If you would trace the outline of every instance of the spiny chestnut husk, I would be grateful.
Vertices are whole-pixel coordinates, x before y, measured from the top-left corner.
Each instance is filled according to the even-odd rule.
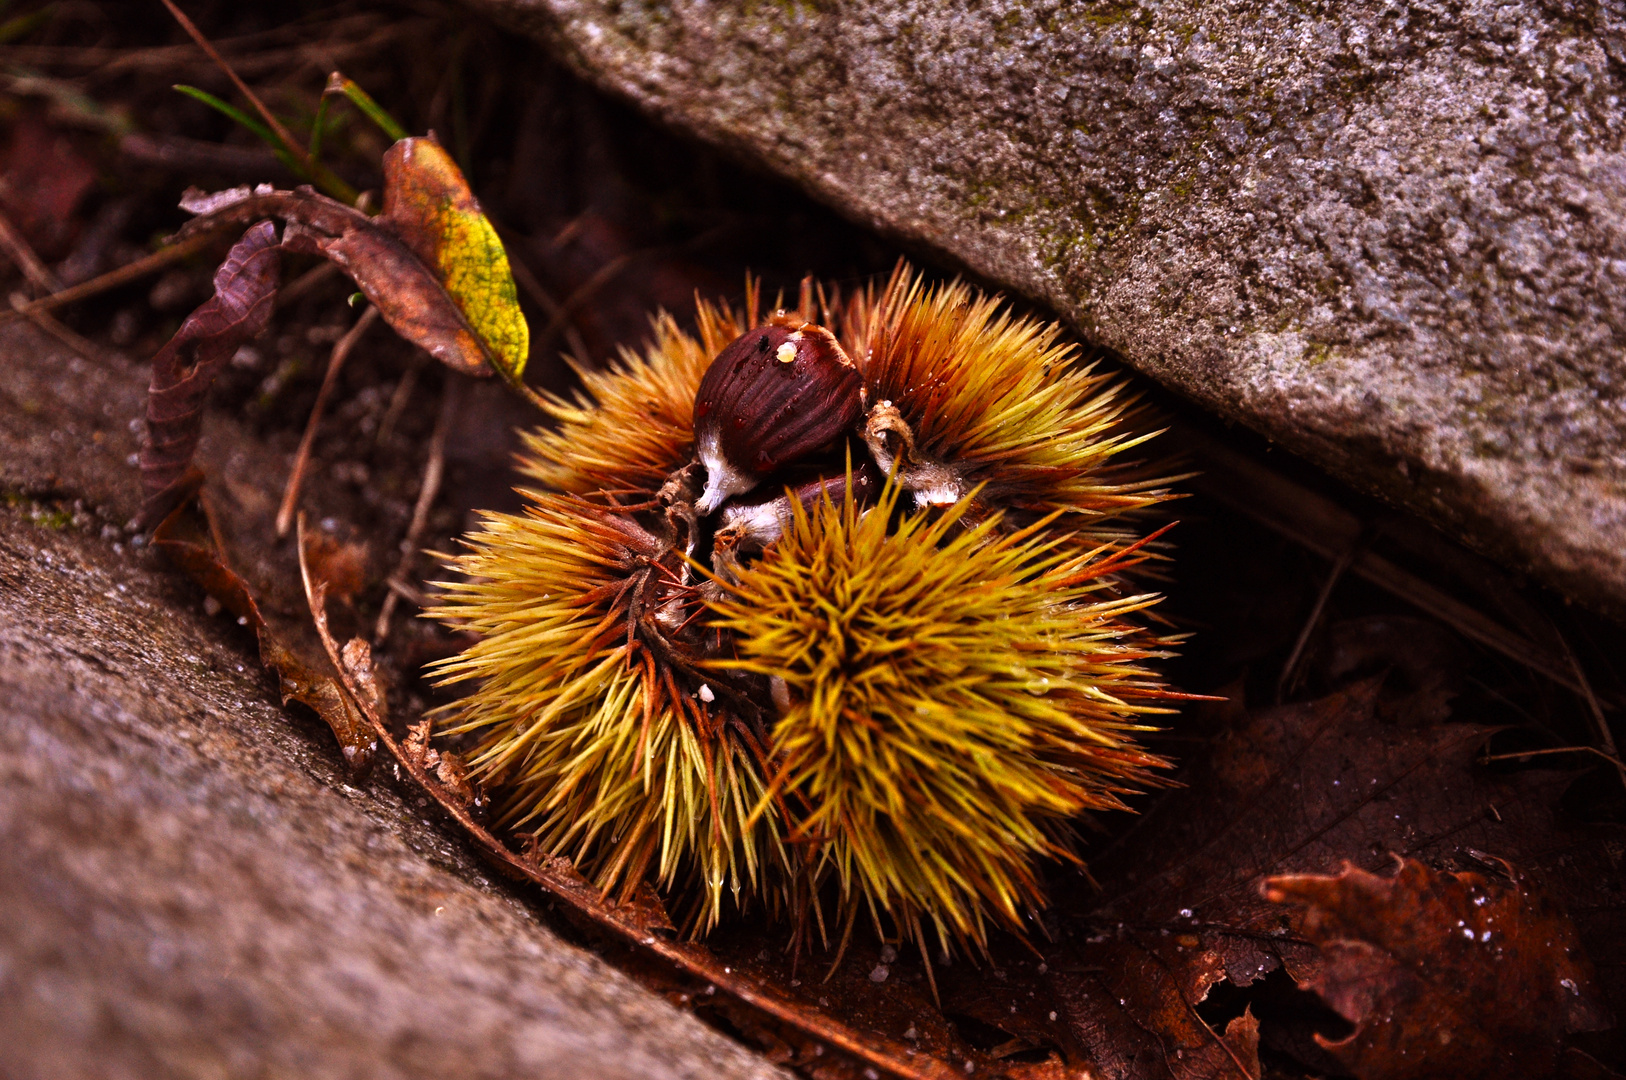
[[[698,458],[706,469],[706,485],[694,508],[707,515],[728,497],[749,492],[762,478],[824,450],[854,426],[862,410],[862,377],[831,331],[792,315],[781,315],[765,326],[750,330],[721,351],[706,372],[697,391],[694,408],[694,432]]]
[[[622,896],[648,880],[666,891],[690,932],[705,932],[730,907],[762,906],[807,933],[832,908],[844,936],[864,912],[885,932],[974,947],[995,924],[1021,933],[1044,900],[1042,862],[1074,859],[1073,823],[1081,813],[1117,807],[1167,764],[1134,739],[1174,698],[1147,665],[1171,647],[1139,614],[1158,598],[1134,587],[1133,567],[1149,550],[1137,536],[1135,513],[1169,496],[1164,479],[1120,455],[1143,440],[1122,384],[1084,364],[1056,328],[1018,317],[960,284],[931,288],[901,269],[883,289],[819,302],[805,289],[797,313],[760,321],[753,289],[742,312],[701,304],[693,338],[662,316],[651,348],[604,371],[583,371],[581,396],[544,402],[555,425],[529,435],[522,471],[537,484],[522,515],[488,514],[432,614],[477,635],[475,645],[438,666],[442,678],[474,689],[441,713],[441,733],[472,737],[471,768],[493,796],[498,820]]]

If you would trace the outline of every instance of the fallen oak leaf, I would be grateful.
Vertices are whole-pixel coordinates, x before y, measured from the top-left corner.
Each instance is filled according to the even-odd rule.
[[[280,261],[274,224],[263,220],[252,226],[232,248],[214,276],[214,294],[197,308],[154,358],[147,402],[147,435],[140,459],[145,498],[139,521],[149,528],[167,515],[177,502],[177,486],[189,467],[200,437],[202,410],[214,378],[239,348],[263,332],[269,323],[280,274]]]
[[[1044,947],[1048,986],[1071,1040],[1070,1049],[1102,1078],[1201,1077],[1204,1069],[1189,1059],[1219,1053],[1218,1038],[1194,1011],[1222,979],[1242,988],[1280,965],[1302,984],[1316,976],[1322,955],[1293,925],[1289,912],[1262,899],[1258,886],[1268,875],[1333,872],[1347,859],[1380,868],[1391,850],[1444,862],[1468,848],[1508,852],[1541,865],[1560,854],[1543,851],[1560,832],[1552,805],[1569,776],[1547,771],[1498,776],[1474,765],[1491,728],[1456,723],[1407,728],[1384,722],[1378,710],[1379,679],[1313,702],[1254,711],[1233,705],[1231,722],[1208,756],[1195,762],[1182,778],[1187,786],[1167,794],[1111,849],[1090,859],[1090,869],[1105,891],[1098,897],[1057,895],[1058,915],[1069,936]],[[1217,1061],[1226,1076],[1240,1071]]]
[[[1325,962],[1307,983],[1357,1029],[1336,1043],[1318,1035],[1316,1041],[1339,1057],[1362,1080],[1414,1080],[1447,1075],[1469,1080],[1481,1077],[1541,1077],[1554,1073],[1566,1034],[1604,1029],[1612,1023],[1573,924],[1560,907],[1507,862],[1497,859],[1508,880],[1496,881],[1474,872],[1445,873],[1397,856],[1397,873],[1387,878],[1346,863],[1338,875],[1283,875],[1267,879],[1260,890],[1267,901],[1302,908],[1301,931],[1318,945]]]
[[[518,389],[528,356],[529,332],[505,250],[457,167],[432,138],[406,138],[385,154],[384,212],[375,218],[304,186],[293,191],[242,187],[209,194],[191,188],[182,199],[181,208],[198,215],[175,235],[177,240],[230,223],[244,223],[270,217],[287,222],[282,243],[291,252],[322,255],[347,272],[396,333],[461,373],[482,376],[497,372]]]

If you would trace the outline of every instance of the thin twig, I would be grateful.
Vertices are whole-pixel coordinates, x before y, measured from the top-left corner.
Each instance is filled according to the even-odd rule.
[[[577,359],[585,361],[588,357],[585,342],[573,321],[557,299],[544,287],[528,265],[517,255],[522,248],[522,239],[509,229],[498,225],[498,233],[510,253],[510,267],[517,284],[543,311],[551,321],[562,318],[567,320],[562,331],[567,345]]]
[[[1352,545],[1363,527],[1358,518],[1335,502],[1311,491],[1188,426],[1172,425],[1168,440],[1204,464],[1203,472],[1194,477],[1191,485],[1203,494],[1235,510],[1321,556],[1334,560]],[[1349,571],[1450,626],[1465,637],[1579,694],[1581,688],[1563,659],[1369,549],[1356,554]],[[1607,709],[1614,703],[1599,701]]]
[[[274,303],[276,308],[280,310],[296,303],[324,283],[340,274],[339,269],[335,263],[324,260],[299,276],[279,291]]]
[[[413,516],[406,535],[401,544],[401,558],[390,578],[391,587],[385,598],[374,628],[374,640],[379,643],[387,637],[392,617],[401,593],[393,586],[397,583],[405,584],[428,524],[429,513],[439,492],[444,473],[445,446],[451,421],[456,411],[463,383],[454,379],[447,382],[429,449],[429,455]]]
[[[572,318],[575,311],[635,262],[641,259],[666,255],[684,251],[703,249],[718,237],[727,233],[734,226],[722,225],[706,231],[682,244],[646,248],[625,253],[605,263],[559,305],[559,309],[532,344],[532,355],[543,355],[552,345],[554,339],[562,333],[568,320]]]
[[[561,335],[577,309],[581,307],[601,289],[640,258],[661,254],[668,249],[648,248],[625,253],[600,266],[588,279],[565,299],[550,316],[549,321],[532,346],[532,355],[544,355],[552,346],[554,339]]]
[[[61,307],[102,293],[140,279],[199,252],[218,240],[218,232],[204,231],[189,237],[134,262],[87,281],[33,301],[21,308],[7,312],[0,312],[0,325],[31,316],[36,313],[53,311]]]
[[[315,164],[303,148],[281,122],[249,87],[207,38],[173,0],[162,0],[163,4],[182,27],[228,78],[249,103],[256,109],[269,128],[283,141],[287,150],[313,176]]]
[[[286,151],[313,181],[346,204],[354,204],[359,195],[354,188],[311,157],[303,145],[294,139],[292,135],[173,0],[161,0],[172,15],[255,109],[271,130],[283,143]]]
[[[1364,533],[1339,556],[1326,580],[1282,670],[1276,688],[1276,703],[1281,704],[1285,697],[1296,685],[1296,672],[1305,649],[1315,628],[1319,623],[1332,593],[1357,555],[1366,546]]]
[[[428,606],[429,598],[424,592],[408,583],[393,578],[386,583],[389,590],[408,602],[421,608]]]
[[[287,535],[292,525],[300,491],[309,460],[311,448],[327,402],[337,381],[337,377],[345,361],[357,342],[378,317],[378,307],[369,305],[355,323],[333,346],[325,375],[307,422],[285,490],[275,525],[276,534],[279,539]]]
[[[195,61],[190,46],[176,45],[135,48],[104,46],[0,45],[0,62],[29,65],[86,67],[97,69],[95,74],[151,71],[190,67]],[[308,41],[319,40],[330,50],[334,44],[365,44],[370,38],[346,42],[353,29],[373,33],[383,23],[383,30],[396,31],[383,14],[370,13],[337,17],[323,21],[299,21],[263,31],[216,40],[216,48],[231,52],[255,49],[269,50],[238,57],[239,66],[263,58],[286,69],[289,57],[308,48]],[[291,42],[295,47],[268,51]],[[427,20],[416,20],[420,26]]]
[[[4,213],[0,211],[0,246],[29,282],[42,294],[58,293],[64,285],[39,257],[21,233]]]
[[[1626,768],[1626,764],[1618,757],[1592,746],[1573,746],[1485,755],[1476,759],[1481,764],[1507,760],[1521,760],[1533,757],[1557,754],[1578,753],[1587,753],[1595,755],[1614,765],[1618,769]]]
[[[109,351],[72,330],[45,312],[35,312],[29,315],[29,320],[38,328],[56,339],[69,349],[88,360],[98,363],[107,363],[111,358]],[[21,293],[12,296],[13,307],[17,308],[26,303]]]
[[[393,434],[394,429],[409,402],[421,373],[432,358],[422,350],[415,350],[412,362],[403,374],[392,395],[384,416],[375,435],[375,445],[383,446]]]
[[[1560,643],[1581,690],[1581,694],[1587,703],[1603,749],[1602,755],[1613,761],[1624,788],[1626,788],[1626,762],[1622,762],[1608,722],[1600,703],[1583,668],[1564,635],[1558,632],[1555,625],[1554,632]]]

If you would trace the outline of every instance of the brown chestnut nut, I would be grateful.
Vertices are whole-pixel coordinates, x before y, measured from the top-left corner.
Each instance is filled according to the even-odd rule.
[[[855,425],[862,412],[862,376],[833,335],[823,327],[788,316],[777,316],[770,324],[747,332],[720,352],[703,377],[695,400],[694,417],[697,454],[706,471],[706,485],[694,508],[707,515],[729,497],[749,491],[767,474],[823,450]]]

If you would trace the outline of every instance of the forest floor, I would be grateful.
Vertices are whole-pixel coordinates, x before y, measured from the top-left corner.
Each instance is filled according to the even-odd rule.
[[[253,637],[154,552],[136,523],[148,363],[209,291],[230,236],[182,261],[0,330],[0,486],[9,590],[68,560],[77,587],[136,579],[150,625],[108,632],[41,598],[0,607],[6,649],[34,666],[6,668],[11,693],[45,695],[40,656],[92,654],[116,679],[165,687],[172,666],[207,708],[254,714],[231,734],[234,784],[258,739],[278,740],[303,813],[332,813],[332,792],[390,804],[367,820],[456,881],[479,877],[493,920],[540,921],[757,1051],[812,1076],[943,1067],[1039,1078],[1089,1063],[1100,1075],[1193,1076],[1220,1066],[1198,1052],[1184,1065],[1167,1048],[1200,1044],[1249,1075],[1403,1075],[1331,1055],[1311,1035],[1341,1038],[1358,1028],[1289,977],[1271,948],[1216,943],[1268,922],[1258,884],[1270,874],[1339,874],[1343,861],[1388,876],[1398,854],[1442,875],[1467,874],[1565,911],[1596,978],[1592,1004],[1546,1032],[1565,1075],[1605,1076],[1626,1045],[1595,1018],[1626,1015],[1626,770],[1612,755],[1626,702],[1623,629],[1465,550],[1424,523],[1369,500],[1150,385],[1139,388],[1170,425],[1152,449],[1199,473],[1162,515],[1175,522],[1160,616],[1190,638],[1164,672],[1179,690],[1228,699],[1193,706],[1148,741],[1180,764],[1182,786],[1137,799],[1139,815],[1103,816],[1085,851],[1092,873],[1053,868],[1057,939],[1035,951],[998,941],[992,963],[943,969],[941,1004],[931,1001],[918,960],[862,935],[829,983],[781,963],[782,929],[735,919],[709,941],[712,956],[757,978],[791,1004],[774,1021],[618,937],[562,916],[527,887],[489,884],[453,824],[400,812],[417,794],[381,769],[357,796],[328,732],[297,704],[278,714],[275,678],[253,675]],[[324,160],[355,188],[377,189],[387,140],[351,108],[321,108],[329,73],[342,69],[412,132],[437,132],[506,242],[532,332],[531,385],[558,393],[575,385],[565,353],[593,367],[645,342],[655,310],[692,324],[695,296],[739,298],[747,271],[789,295],[806,274],[850,289],[887,274],[901,255],[943,280],[956,274],[860,229],[750,166],[671,135],[580,82],[539,49],[453,6],[422,3],[194,4],[190,14],[241,75],[302,138],[319,127]],[[22,3],[0,9],[0,273],[13,307],[136,264],[185,222],[181,191],[297,180],[255,136],[173,85],[235,100],[231,83],[158,4]],[[450,551],[481,511],[517,509],[512,459],[535,411],[499,384],[455,375],[380,326],[366,332],[339,374],[311,439],[299,503],[347,589],[333,616],[342,633],[370,637],[399,725],[445,699],[421,670],[462,647],[461,637],[416,615],[436,568],[424,551]],[[235,355],[212,389],[200,454],[222,543],[278,632],[314,648],[296,551],[275,524],[334,346],[356,322],[351,283],[316,259],[288,256],[270,332]],[[813,1013],[877,1040],[873,1054],[824,1055]],[[683,1074],[694,1062],[662,1059],[654,1035],[625,1051],[624,1074]],[[1506,1018],[1477,997],[1457,1039],[1469,1044]],[[136,1016],[107,1052],[126,1055],[158,1036]],[[12,762],[52,708],[48,702],[7,735]],[[1506,995],[1542,973],[1503,969],[1486,983]],[[66,845],[111,827],[106,816],[52,833]],[[1422,928],[1439,913],[1400,906],[1384,917]],[[3,819],[14,832],[46,803],[19,801]],[[1179,948],[1211,956],[1201,977],[1170,957]],[[30,788],[40,800],[82,798],[67,782]],[[169,739],[150,715],[119,738]],[[19,1075],[61,1075],[42,1048]],[[32,951],[13,935],[10,982]],[[625,1026],[669,1030],[614,1004]],[[516,993],[493,991],[493,1011],[514,1010]],[[135,999],[154,990],[136,978],[118,991]],[[142,904],[134,885],[109,904]],[[699,1061],[728,1057],[702,1039]],[[283,715],[292,736],[266,734]],[[186,740],[212,737],[190,720]]]

